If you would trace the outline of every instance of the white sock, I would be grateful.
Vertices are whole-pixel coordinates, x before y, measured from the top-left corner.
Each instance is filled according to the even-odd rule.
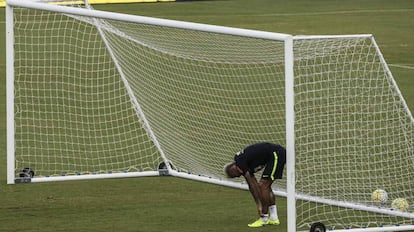
[[[276,205],[272,205],[269,207],[270,219],[273,220],[277,220],[278,218],[277,209]]]
[[[263,214],[262,213],[261,218],[263,222],[267,222],[269,218],[269,214]]]

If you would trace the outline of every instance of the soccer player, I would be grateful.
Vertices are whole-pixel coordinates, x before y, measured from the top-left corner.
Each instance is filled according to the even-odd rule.
[[[280,223],[275,202],[275,198],[271,186],[275,179],[281,179],[286,161],[286,149],[280,145],[264,142],[248,146],[234,156],[234,162],[225,165],[224,170],[228,177],[233,178],[243,175],[247,182],[251,193],[255,201],[260,218],[247,226],[251,227],[260,227],[266,225],[279,225]],[[259,183],[253,174],[264,168]]]

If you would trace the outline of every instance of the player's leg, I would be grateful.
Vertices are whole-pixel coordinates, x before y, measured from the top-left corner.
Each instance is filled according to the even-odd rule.
[[[275,202],[275,197],[272,190],[271,192],[270,190],[270,196],[269,210],[269,217],[268,224],[275,225],[279,225],[280,223],[278,216],[276,203]]]
[[[249,227],[258,227],[269,224],[269,208],[271,204],[274,204],[274,196],[272,191],[271,186],[273,182],[273,176],[277,166],[277,156],[276,156],[272,154],[269,158],[268,162],[266,164],[265,169],[264,169],[260,180],[258,184],[260,199],[262,206],[261,218],[251,224],[249,224]],[[271,223],[274,224],[276,223]]]
[[[266,166],[269,170],[264,170],[264,173],[269,174],[265,176],[269,176],[272,181],[272,184],[275,179],[281,179],[282,177],[283,169],[285,161],[285,157],[279,158],[279,157],[278,153],[274,152],[273,152],[272,156],[273,159],[269,160],[269,161]],[[270,183],[268,190],[269,197],[268,200],[269,217],[268,224],[275,225],[279,225],[280,223],[279,218],[278,220],[277,208],[275,200],[275,197],[271,188],[271,184]]]
[[[271,187],[271,185],[273,181],[270,179],[263,179],[263,178],[257,183],[261,207],[260,214],[260,218],[254,222],[250,224],[247,225],[250,227],[260,227],[268,224],[269,218],[269,211],[268,213],[269,208],[269,204],[271,201],[271,197],[270,192],[272,192]]]
[[[278,157],[276,152],[275,152],[270,155],[270,156],[263,171],[261,178],[259,182],[259,186],[261,191],[261,196],[264,202],[263,203],[263,208],[266,208],[265,212],[267,212],[268,207],[275,204],[275,197],[274,195],[271,187],[274,180],[278,165]]]
[[[263,206],[262,213],[264,214],[268,214],[268,209],[271,204],[275,202],[273,193],[271,187],[273,180],[269,179],[263,179],[263,178],[259,181],[259,185],[262,203],[262,208]]]

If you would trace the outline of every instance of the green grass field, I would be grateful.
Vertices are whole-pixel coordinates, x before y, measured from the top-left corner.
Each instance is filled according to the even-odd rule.
[[[255,206],[249,193],[245,191],[170,177],[159,177],[65,182],[13,185],[6,185],[6,155],[5,42],[5,9],[1,8],[0,16],[0,106],[0,231],[276,231],[286,231],[286,199],[277,197],[279,215],[283,224],[278,227],[269,227],[258,229],[249,229],[246,225],[256,218]],[[414,109],[414,27],[414,0],[297,0],[293,1],[281,0],[213,0],[211,1],[192,1],[172,3],[151,3],[96,5],[96,9],[163,18],[252,29],[295,34],[373,34],[411,111]]]

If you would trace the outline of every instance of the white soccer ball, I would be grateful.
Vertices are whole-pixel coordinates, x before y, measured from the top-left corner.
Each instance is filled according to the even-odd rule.
[[[393,200],[391,207],[396,210],[405,211],[407,211],[409,206],[408,201],[404,198],[395,198],[397,199]]]
[[[388,199],[388,195],[386,191],[382,189],[376,189],[371,195],[371,200],[376,203],[385,203]]]

